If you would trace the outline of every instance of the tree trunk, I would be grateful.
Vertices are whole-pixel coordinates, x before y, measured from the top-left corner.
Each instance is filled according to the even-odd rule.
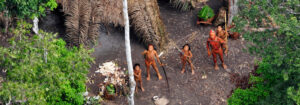
[[[228,5],[229,9],[227,10],[229,10],[228,15],[228,26],[232,25],[232,23],[233,17],[237,15],[238,11],[238,3],[237,5],[238,1],[239,0],[228,0],[229,4],[228,2],[229,7]]]
[[[135,85],[136,85],[133,74],[133,68],[131,54],[130,38],[129,31],[129,20],[128,11],[127,0],[123,0],[123,11],[125,26],[125,42],[126,52],[126,56],[128,68],[129,77],[130,87],[130,96],[129,94],[128,99],[129,105],[134,105],[134,97]]]
[[[38,29],[39,31],[38,27],[38,23],[39,21],[37,17],[34,17],[33,21],[33,25],[32,29],[34,33],[38,35]]]
[[[5,25],[4,23],[5,29],[5,31],[4,29],[6,35],[8,32],[9,25],[10,19],[10,17],[6,16],[4,16],[5,20],[4,18],[5,22]]]
[[[36,35],[40,35],[38,31],[39,31],[38,25],[39,19],[36,17],[34,17],[33,24],[33,28],[32,29]],[[47,49],[45,45],[44,50],[44,62],[47,63]],[[43,38],[43,36],[40,36],[40,38]]]
[[[4,14],[7,14],[8,11],[4,10],[3,12],[0,12],[0,25],[3,25],[4,27],[4,34],[5,36],[8,32],[8,29],[10,25],[10,23],[12,20],[12,18]]]

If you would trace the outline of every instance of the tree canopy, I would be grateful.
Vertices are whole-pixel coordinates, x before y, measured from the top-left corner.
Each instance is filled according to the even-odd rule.
[[[66,48],[66,43],[61,39],[57,39],[55,35],[41,31],[38,33],[42,35],[35,35],[28,37],[30,35],[31,31],[30,32],[31,25],[24,22],[19,22],[17,27],[14,31],[14,37],[10,41],[11,46],[7,47],[0,47],[0,67],[3,67],[6,71],[7,74],[5,82],[2,83],[2,88],[0,90],[0,100],[6,103],[39,104],[59,104],[63,105],[70,104],[82,105],[84,102],[83,92],[87,91],[86,90],[85,84],[86,82],[86,76],[90,67],[90,63],[94,60],[90,56],[91,50],[86,50],[83,46],[70,48]],[[43,53],[47,52],[47,60]],[[45,48],[47,49],[45,52]]]
[[[262,58],[262,61],[259,62],[259,67],[256,72],[261,76],[251,76],[249,83],[255,83],[252,87],[245,89],[236,89],[228,101],[228,104],[235,105],[251,105],[255,104],[268,105],[291,105],[300,104],[300,54],[300,29],[299,31],[300,25],[300,0],[250,0],[252,1],[244,0],[239,0],[239,13],[233,20],[236,26],[232,31],[242,33],[244,38],[250,42],[249,49],[250,52]]]
[[[42,15],[45,15],[45,12],[46,8],[50,8],[52,10],[57,7],[57,4],[55,0],[0,0],[0,12],[4,12],[9,16],[15,16],[20,18],[31,17],[29,18],[38,17]]]

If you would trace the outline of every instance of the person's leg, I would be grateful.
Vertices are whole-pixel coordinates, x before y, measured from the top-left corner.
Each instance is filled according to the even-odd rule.
[[[142,80],[138,81],[140,82],[140,86],[142,91],[144,92],[145,91],[143,87]]]
[[[228,51],[228,45],[226,43],[223,45],[224,51],[224,52],[226,55],[227,57]]]
[[[138,93],[138,84],[136,84],[135,88],[135,92]],[[134,81],[137,83],[137,80]]]
[[[152,66],[155,70],[160,81],[162,78],[162,76],[160,74],[155,62],[154,63],[153,61]]]
[[[150,63],[146,61],[145,60],[147,74],[147,80],[150,80]]]
[[[220,69],[219,68],[217,64],[217,56],[215,52],[212,52],[214,64],[214,69],[216,70]]]
[[[220,61],[223,63],[224,62],[223,55],[223,51],[219,51],[218,53]]]
[[[185,67],[186,63],[185,59],[181,59],[182,64],[182,68],[181,73],[183,74],[185,71]]]
[[[226,69],[227,69],[227,67],[224,62],[223,53],[223,51],[220,51],[219,54],[218,54],[220,59],[222,63],[223,68]]]
[[[192,63],[191,59],[188,59],[188,61],[190,65],[192,71],[192,75],[196,74],[194,72],[194,68],[192,67],[194,67]]]

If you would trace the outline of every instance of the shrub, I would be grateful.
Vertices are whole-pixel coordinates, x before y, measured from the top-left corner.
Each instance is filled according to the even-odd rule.
[[[21,21],[19,22],[17,27],[14,31],[14,37],[10,41],[11,46],[7,48],[3,47],[0,47],[0,66],[7,70],[7,76],[5,81],[2,85],[4,86],[0,91],[0,100],[6,103],[10,102],[14,103],[31,104],[62,104],[60,105],[71,104],[82,105],[84,101],[83,92],[85,92],[85,85],[86,77],[90,64],[93,60],[89,54],[93,51],[84,49],[83,46],[70,48],[66,48],[66,43],[61,39],[57,39],[55,35],[41,31],[40,30],[40,35],[34,35],[29,38],[31,25]]]
[[[228,100],[229,105],[249,104],[268,105],[292,105],[299,104],[300,94],[299,96],[300,66],[300,38],[299,34],[300,32],[299,28],[300,24],[299,19],[299,15],[295,14],[289,11],[299,11],[300,0],[289,0],[285,1],[279,0],[256,0],[251,2],[240,0],[239,5],[240,11],[233,21],[236,27],[232,31],[243,33],[243,37],[250,42],[249,49],[250,53],[262,58],[256,73],[261,74],[258,76],[252,77],[250,81],[256,83],[251,87],[244,90],[236,89]],[[250,30],[254,28],[258,28],[265,29],[260,31]],[[280,28],[275,28],[276,25]]]

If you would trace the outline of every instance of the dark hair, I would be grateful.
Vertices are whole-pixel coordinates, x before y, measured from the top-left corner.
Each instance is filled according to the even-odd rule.
[[[148,44],[147,50],[149,50],[149,46],[153,46],[153,49],[156,50],[153,44]]]
[[[133,69],[137,68],[135,67],[138,66],[140,67],[140,65],[141,64],[137,63],[135,64]]]
[[[185,44],[182,48],[183,50],[186,45],[187,47],[188,45],[189,49],[190,52],[191,48],[189,44]]]
[[[223,26],[221,25],[218,25],[217,28],[217,30],[219,26],[223,29]]]

